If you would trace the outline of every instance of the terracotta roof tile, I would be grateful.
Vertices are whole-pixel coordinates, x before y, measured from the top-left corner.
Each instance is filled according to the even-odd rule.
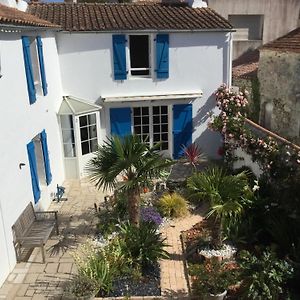
[[[88,31],[131,30],[183,30],[220,29],[229,30],[233,28],[228,21],[209,8],[191,8],[183,4],[154,4],[148,3],[116,4],[82,3],[78,4],[64,3],[31,3],[28,7],[28,12],[35,16],[60,25],[67,31]]]
[[[43,19],[41,19],[28,13],[0,4],[0,25],[7,25],[22,26],[43,27],[60,27]]]
[[[245,53],[238,58],[233,61],[232,64],[232,74],[233,78],[238,78],[249,79],[253,78],[257,76],[257,73],[259,61],[259,50],[257,49],[255,50],[251,50]]]
[[[279,38],[262,46],[260,49],[265,50],[272,50],[284,52],[293,52],[300,53],[300,27],[298,27],[298,28]]]

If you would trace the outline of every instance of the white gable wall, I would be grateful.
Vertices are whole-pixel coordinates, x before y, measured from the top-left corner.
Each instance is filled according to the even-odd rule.
[[[169,79],[156,80],[154,72],[153,78],[129,78],[123,81],[114,81],[113,74],[112,33],[59,33],[57,37],[58,49],[64,93],[76,96],[94,103],[99,103],[101,97],[152,95],[182,93],[190,93],[203,91],[203,97],[194,101],[193,117],[195,130],[193,134],[193,141],[197,141],[201,147],[211,156],[216,157],[217,149],[220,143],[220,137],[207,129],[208,118],[206,113],[215,108],[214,92],[221,83],[230,83],[231,65],[230,52],[231,34],[224,32],[195,32],[191,33],[170,33],[169,66]],[[102,128],[105,136],[109,134],[108,122],[104,123]],[[102,119],[108,116],[108,105],[104,104]],[[159,102],[162,106],[171,101]],[[119,104],[119,107],[124,106],[129,104]],[[156,38],[153,33],[152,39]]]
[[[59,67],[55,40],[54,35],[38,32],[30,32],[23,35],[37,34],[41,35],[43,43],[45,67],[48,86],[48,96],[38,96],[36,103],[30,105],[28,96],[22,49],[21,34],[15,33],[0,33],[1,73],[3,75],[0,79],[1,104],[0,135],[1,144],[0,151],[0,176],[1,180],[0,197],[0,207],[1,211],[0,218],[0,225],[2,232],[0,230],[0,286],[14,266],[16,260],[12,240],[12,232],[11,227],[28,203],[33,200],[30,171],[26,146],[33,137],[45,129],[47,134],[50,161],[53,178],[52,183],[42,191],[42,195],[36,209],[47,209],[52,199],[52,193],[56,191],[56,183],[62,184],[64,177],[60,137],[56,114],[62,97]],[[19,169],[19,163],[26,163],[23,167]]]

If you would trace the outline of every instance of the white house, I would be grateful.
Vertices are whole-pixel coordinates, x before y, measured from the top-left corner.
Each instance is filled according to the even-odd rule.
[[[195,142],[210,156],[216,157],[221,138],[207,129],[208,112],[215,109],[214,91],[223,82],[230,84],[232,28],[228,22],[209,8],[191,8],[186,5],[152,4],[52,4],[30,3],[26,13],[0,5],[0,92],[2,103],[0,162],[1,167],[0,202],[0,286],[16,262],[11,227],[28,203],[32,201],[37,209],[47,209],[58,185],[66,178],[80,178],[85,176],[84,167],[98,145],[109,136],[135,133],[152,145],[161,141],[161,150],[165,155],[175,158],[182,156],[182,146]],[[4,0],[12,6],[13,0]]]

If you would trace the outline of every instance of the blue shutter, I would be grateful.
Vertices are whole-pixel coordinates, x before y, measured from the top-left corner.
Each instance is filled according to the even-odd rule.
[[[113,53],[114,73],[114,79],[117,80],[126,80],[127,76],[126,65],[126,50],[125,52],[126,39],[125,35],[113,35]]]
[[[111,131],[111,135],[116,135],[120,137],[124,137],[131,134],[131,108],[111,108],[110,111],[110,119]]]
[[[46,182],[48,186],[50,184],[52,180],[52,176],[50,166],[49,156],[48,149],[47,140],[47,136],[45,130],[43,130],[40,135],[41,139],[42,148],[44,161],[45,172],[46,178]]]
[[[158,34],[156,37],[156,68],[157,78],[161,79],[170,77],[169,76],[169,35],[167,34]]]
[[[37,203],[40,198],[40,194],[41,194],[39,185],[39,181],[38,176],[36,159],[35,152],[34,142],[32,141],[28,144],[27,145],[27,149],[29,162],[30,170],[31,175],[32,187],[34,198],[35,203]]]
[[[176,159],[180,158],[183,154],[183,146],[189,146],[192,142],[192,133],[193,129],[192,120],[192,104],[182,104],[178,105],[173,105],[173,141],[174,149],[173,158]]]
[[[44,96],[46,96],[48,92],[47,88],[47,84],[45,70],[44,62],[43,49],[42,41],[40,36],[39,35],[36,39],[37,43],[37,47],[39,60],[39,64],[41,77],[43,93]]]
[[[30,104],[33,104],[36,100],[36,92],[34,82],[33,72],[32,65],[30,49],[30,41],[28,37],[26,36],[22,36],[23,53],[24,59],[25,70],[27,82],[27,84],[29,99]]]

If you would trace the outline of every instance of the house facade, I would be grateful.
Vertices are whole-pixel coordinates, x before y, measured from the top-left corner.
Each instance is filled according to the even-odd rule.
[[[49,4],[32,3],[27,8],[27,13],[0,5],[0,90],[2,102],[1,135],[0,244],[0,253],[4,254],[0,262],[0,286],[16,262],[11,227],[28,203],[32,201],[38,211],[46,209],[54,197],[57,184],[61,185],[65,179],[86,177],[85,167],[98,145],[113,135],[124,136],[131,133],[139,135],[141,139],[153,145],[159,142],[163,155],[178,159],[182,154],[182,147],[195,142],[211,157],[217,158],[217,150],[221,142],[219,135],[207,130],[208,112],[215,109],[214,91],[223,82],[230,85],[231,75],[232,26],[210,8],[191,8],[185,5],[143,4]]]
[[[0,164],[0,176],[1,180],[0,197],[0,285],[15,265],[16,260],[11,227],[30,200],[35,203],[36,209],[42,210],[48,207],[57,183],[61,184],[64,178],[63,164],[60,147],[55,146],[60,143],[60,133],[57,121],[56,112],[61,102],[62,92],[57,51],[55,39],[55,33],[57,26],[45,21],[0,4],[0,85],[2,108],[2,116],[0,122],[1,131]],[[28,86],[31,74],[33,77],[33,85]]]
[[[233,59],[237,58],[250,49],[255,49],[262,45],[288,33],[299,26],[300,14],[300,1],[296,0],[221,0],[207,0],[207,5],[219,13],[231,23],[236,30],[233,37]]]

